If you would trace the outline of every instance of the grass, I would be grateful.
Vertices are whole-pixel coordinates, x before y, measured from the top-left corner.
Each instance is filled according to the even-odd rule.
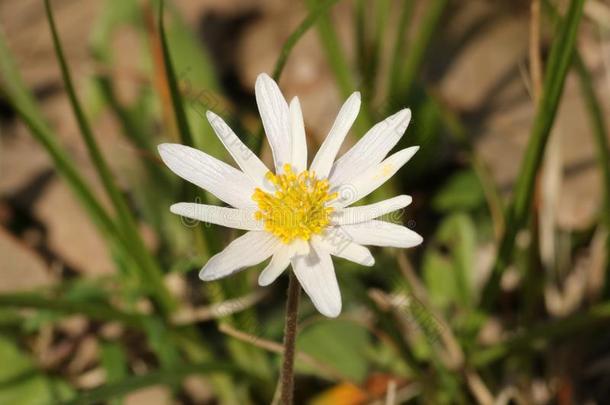
[[[545,148],[554,123],[566,76],[572,60],[578,29],[582,15],[584,0],[575,0],[570,2],[566,17],[552,46],[547,67],[541,96],[532,128],[529,141],[515,187],[513,200],[506,214],[506,229],[500,243],[498,254],[491,278],[484,292],[484,303],[486,307],[492,306],[497,295],[501,276],[511,260],[516,240],[517,233],[526,223],[530,215],[535,183],[544,153]]]
[[[301,298],[296,352],[296,401],[305,403],[337,403],[361,396],[390,403],[404,393],[412,404],[486,404],[502,395],[506,386],[527,398],[529,386],[543,380],[558,404],[565,392],[572,392],[572,403],[603,400],[604,390],[593,371],[586,381],[578,370],[591,359],[607,357],[610,282],[583,296],[565,315],[555,313],[544,290],[563,290],[583,254],[605,272],[610,260],[596,262],[596,234],[605,237],[602,250],[610,251],[610,199],[610,153],[603,97],[607,95],[578,47],[589,38],[578,28],[590,22],[583,18],[584,0],[571,0],[562,15],[544,0],[543,44],[551,47],[544,60],[544,79],[523,156],[512,157],[521,164],[510,196],[502,193],[476,143],[481,124],[443,97],[440,84],[448,72],[430,63],[461,3],[447,0],[364,1],[308,0],[302,5],[304,13],[284,38],[270,73],[279,81],[305,35],[315,36],[337,92],[344,98],[360,89],[364,101],[351,141],[397,109],[410,106],[414,119],[399,147],[422,144],[418,157],[372,198],[412,193],[415,203],[400,217],[387,218],[408,225],[423,235],[426,243],[410,251],[374,248],[375,267],[367,270],[342,260],[335,261],[344,307],[339,320],[321,318],[306,297]],[[65,93],[89,162],[101,186],[98,192],[56,127],[50,124],[34,91],[25,84],[5,38],[0,35],[0,96],[49,157],[56,172],[70,188],[111,252],[116,272],[104,278],[63,277],[52,287],[0,294],[0,399],[55,398],[59,404],[122,403],[129,394],[147,387],[162,386],[176,402],[197,401],[183,381],[206,381],[213,399],[223,404],[270,403],[277,397],[287,276],[252,296],[261,266],[216,283],[201,283],[195,276],[205,261],[238,234],[219,227],[187,226],[167,211],[171,202],[202,200],[214,205],[213,198],[172,177],[154,155],[156,145],[169,139],[221,155],[217,140],[200,113],[207,108],[220,109],[240,135],[254,133],[255,152],[262,153],[265,136],[252,114],[253,100],[244,94],[237,96],[219,84],[217,68],[170,1],[105,0],[105,11],[93,31],[90,51],[99,68],[84,77],[93,84],[92,92],[80,91],[82,77],[73,77],[71,55],[57,29],[68,21],[55,19],[53,1],[44,0],[46,18]],[[568,239],[563,249],[572,267],[556,272],[535,261],[537,244],[518,236],[530,232],[540,171],[570,71],[577,77],[592,136],[589,141],[595,150],[603,198],[598,216],[583,231],[557,230]],[[126,26],[138,35],[137,95],[131,100],[121,99],[112,35]],[[131,148],[134,171],[117,178],[112,157],[103,154],[99,112],[111,115]],[[43,366],[44,350],[69,347],[68,356],[78,356],[80,341],[92,338],[100,350],[82,370],[67,358]],[[76,383],[91,369],[106,377],[100,386],[84,388]],[[489,280],[479,280],[484,255],[494,254]],[[66,321],[77,316],[84,324],[79,336],[72,336]],[[21,239],[21,223],[9,221],[1,225]],[[501,282],[507,274],[521,277],[510,291]],[[145,243],[141,228],[154,232],[155,249]],[[528,14],[507,4],[496,11]],[[17,358],[23,365],[23,374],[10,369]],[[485,101],[492,105],[497,95],[491,93]],[[180,280],[178,291],[167,280]],[[500,332],[489,337],[493,324]],[[553,360],[566,357],[563,367]],[[309,136],[308,107],[304,105]]]

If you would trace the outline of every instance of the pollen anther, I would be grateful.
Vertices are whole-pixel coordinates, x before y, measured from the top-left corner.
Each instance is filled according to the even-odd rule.
[[[328,203],[338,197],[337,193],[330,193],[328,179],[321,180],[316,178],[315,173],[306,170],[296,175],[289,164],[283,166],[284,172],[280,174],[267,173],[266,179],[273,184],[276,190],[274,193],[267,193],[257,187],[252,197],[260,209],[255,214],[256,219],[264,221],[265,230],[277,236],[285,243],[289,243],[298,238],[308,241],[311,236],[322,232],[330,223],[330,215],[334,210]]]

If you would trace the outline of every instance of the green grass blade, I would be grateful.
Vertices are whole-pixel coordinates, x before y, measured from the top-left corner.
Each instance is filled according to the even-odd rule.
[[[133,253],[134,259],[139,263],[142,270],[141,281],[148,284],[150,290],[158,304],[167,312],[174,306],[172,298],[164,285],[161,271],[146,248],[137,228],[137,225],[124,199],[114,181],[113,176],[98,146],[88,121],[77,97],[69,69],[66,61],[57,30],[51,6],[49,0],[45,0],[45,9],[51,32],[55,52],[59,63],[63,81],[82,136],[97,173],[118,215],[118,225],[125,233],[125,239],[128,244],[128,251]]]
[[[125,395],[129,393],[146,387],[158,385],[172,385],[180,382],[186,377],[190,375],[201,374],[224,373],[235,373],[236,369],[225,363],[207,363],[203,364],[187,364],[176,367],[158,370],[142,375],[129,377],[117,383],[107,385],[84,392],[73,399],[64,403],[64,405],[73,405],[101,403],[116,397]]]
[[[552,341],[567,337],[573,334],[580,333],[586,330],[598,330],[610,320],[610,303],[603,303],[592,307],[584,313],[576,313],[564,318],[558,319],[541,324],[533,326],[513,336],[502,342],[487,348],[479,349],[472,353],[472,365],[479,367],[487,365],[518,350],[528,351],[535,350],[542,350],[549,347]]]
[[[159,8],[158,23],[166,82],[169,88],[170,97],[175,120],[182,144],[195,147],[194,140],[188,120],[178,83],[173,63],[170,55],[164,23],[164,0],[159,2]],[[215,251],[219,250],[218,239],[212,235],[210,228],[205,227],[200,230],[196,229],[195,239],[200,242],[200,248],[210,251]],[[185,198],[190,201],[194,201],[198,199],[205,204],[207,200],[205,193],[199,193],[195,185],[187,184],[185,190]]]
[[[283,45],[275,65],[272,76],[278,82],[290,54],[295,46],[301,38],[319,19],[323,17],[328,10],[340,0],[328,0],[321,3],[316,7],[312,9],[308,15],[290,35]]]
[[[354,78],[348,59],[343,50],[332,20],[330,14],[326,12],[327,4],[337,2],[333,1],[308,0],[307,3],[312,14],[320,14],[317,18],[317,29],[327,60],[334,75],[341,96],[345,99],[359,87]],[[368,103],[364,103],[355,123],[354,128],[359,135],[363,135],[373,122],[372,106]]]
[[[385,40],[385,34],[387,30],[390,16],[392,12],[392,2],[389,0],[381,0],[374,3],[376,9],[375,12],[375,27],[373,43],[374,43],[374,51],[373,58],[375,67],[372,72],[373,76],[377,70],[380,64],[381,52],[384,47],[383,44]]]
[[[518,230],[527,222],[533,196],[536,177],[544,155],[544,151],[554,122],[568,69],[573,57],[577,33],[583,10],[584,0],[572,0],[569,7],[566,18],[552,46],[543,86],[543,90],[536,114],[530,138],[515,187],[513,201],[506,214],[506,228],[501,240],[498,253],[491,277],[485,288],[483,295],[483,305],[488,308],[492,305],[498,292],[501,275],[511,259]]]
[[[390,96],[394,93],[400,80],[400,74],[402,66],[402,55],[405,50],[405,38],[408,26],[412,19],[415,2],[414,0],[403,0],[401,3],[402,8],[397,27],[393,51],[391,56],[390,69],[388,83],[387,95]]]
[[[49,128],[45,122],[32,96],[19,75],[3,37],[0,36],[0,70],[2,74],[3,84],[9,99],[18,116],[22,119],[34,137],[44,148],[50,156],[57,171],[62,175],[89,215],[103,234],[111,240],[120,240],[120,235],[112,219],[100,204],[89,186],[82,177],[68,156],[56,141],[57,137]]]
[[[599,99],[595,91],[591,75],[577,50],[574,57],[574,66],[578,74],[582,91],[590,116],[599,164],[602,175],[603,191],[602,218],[601,218],[608,233],[606,241],[606,252],[610,252],[610,150],[607,137],[608,129],[606,119]],[[610,272],[610,258],[606,256],[606,273]],[[610,281],[607,277],[605,289],[607,293],[610,289]]]
[[[580,79],[581,86],[590,115],[594,137],[597,147],[598,160],[602,174],[604,198],[602,209],[602,214],[606,229],[610,232],[610,150],[607,137],[608,129],[605,116],[594,88],[591,76],[578,52],[575,55],[575,67]],[[607,241],[607,252],[610,252],[610,233]],[[606,258],[608,267],[610,264],[610,258]]]
[[[316,21],[317,29],[329,63],[337,81],[338,87],[342,96],[346,99],[353,91],[354,87],[352,73],[342,48],[336,32],[335,31],[330,17],[328,11],[331,6],[338,2],[338,0],[329,0],[325,1],[315,0],[308,0],[307,3],[309,7],[310,13],[306,20],[311,19],[307,29]]]
[[[466,128],[458,115],[449,108],[437,97],[431,92],[427,90],[426,94],[429,100],[435,104],[439,112],[440,118],[447,128],[452,136],[465,151],[472,167],[483,187],[487,203],[494,225],[494,233],[497,237],[502,234],[504,227],[504,219],[503,214],[504,208],[502,198],[489,170],[483,160],[476,151]]]
[[[324,17],[325,13],[340,0],[327,0],[315,6],[311,1],[309,2],[311,11],[307,16],[291,34],[284,43],[281,49],[272,74],[274,80],[279,81],[288,59],[293,49],[306,32],[320,19]],[[259,156],[262,149],[264,138],[264,132],[261,126],[261,128],[253,146],[253,152]],[[345,88],[350,89],[349,84]]]
[[[127,357],[122,347],[119,343],[111,342],[102,342],[100,345],[100,363],[106,374],[106,382],[110,384],[120,382],[128,376],[128,362]],[[121,405],[123,402],[120,397],[109,401],[109,405]]]
[[[355,23],[356,53],[357,59],[356,64],[359,72],[360,82],[360,88],[365,106],[370,105],[376,94],[377,75],[380,59],[380,53],[383,48],[383,41],[387,26],[387,22],[391,9],[391,3],[387,0],[379,0],[372,3],[360,0],[355,3],[355,11],[354,15]],[[369,18],[372,13],[375,18]]]
[[[97,302],[95,303],[69,300],[56,297],[47,297],[37,294],[27,293],[0,294],[0,307],[17,308],[29,308],[43,310],[56,311],[67,315],[80,314],[87,316],[89,318],[102,321],[117,321],[129,326],[140,329],[143,328],[143,316],[120,311],[108,305]]]
[[[164,8],[164,1],[162,0],[159,7],[158,25],[164,63],[164,68],[166,75],[166,79],[169,89],[175,119],[181,139],[181,143],[190,146],[194,146],[192,134],[184,107],[175,73],[174,66],[171,59],[166,36],[163,14]]]
[[[409,50],[404,57],[404,65],[397,85],[391,88],[390,97],[391,105],[398,106],[404,104],[404,98],[409,97],[411,91],[414,83],[421,69],[426,52],[435,33],[444,11],[448,3],[448,0],[432,0],[427,6],[428,8],[421,22],[421,25],[412,42]]]

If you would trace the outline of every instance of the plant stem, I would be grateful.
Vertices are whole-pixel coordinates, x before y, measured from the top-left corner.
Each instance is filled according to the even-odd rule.
[[[290,275],[286,308],[284,338],[284,355],[281,373],[281,403],[284,405],[291,405],[293,401],[294,383],[294,369],[295,347],[297,332],[298,308],[300,293],[300,285],[293,272],[290,272]]]

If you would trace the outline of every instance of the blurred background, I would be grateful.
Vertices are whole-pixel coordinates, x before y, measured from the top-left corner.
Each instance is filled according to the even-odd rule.
[[[60,42],[82,113],[80,126],[61,71],[43,0],[0,1],[0,404],[108,403],[115,404],[255,404],[272,402],[278,380],[287,276],[265,289],[255,283],[262,265],[220,282],[202,283],[196,276],[203,263],[237,235],[224,228],[190,222],[168,213],[170,204],[180,201],[215,201],[185,185],[159,162],[155,145],[165,141],[188,143],[233,164],[204,117],[209,108],[224,117],[246,143],[271,162],[270,152],[262,137],[252,88],[259,72],[275,74],[287,99],[300,96],[311,157],[326,135],[344,99],[356,89],[363,93],[363,109],[342,150],[355,143],[373,124],[406,106],[414,116],[400,146],[422,145],[418,155],[367,202],[404,192],[415,202],[390,220],[404,224],[424,236],[424,244],[408,251],[375,248],[376,266],[367,269],[335,259],[345,309],[337,321],[322,318],[303,294],[301,302],[295,401],[310,404],[605,404],[610,396],[610,291],[607,275],[610,207],[607,117],[610,112],[610,5],[607,1],[397,0],[289,1],[273,0],[166,0],[163,33],[159,24],[159,2],[143,0],[51,1]]]

